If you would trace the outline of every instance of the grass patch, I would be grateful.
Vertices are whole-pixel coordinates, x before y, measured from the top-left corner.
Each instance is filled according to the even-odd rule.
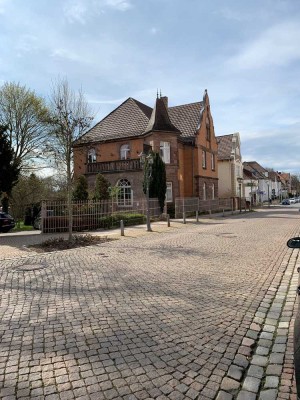
[[[39,244],[28,246],[31,249],[40,252],[47,252],[64,250],[87,246],[108,242],[116,239],[105,237],[95,236],[88,234],[85,235],[73,235],[71,241],[62,237],[54,238],[49,239]]]
[[[18,223],[17,221],[15,226],[11,231],[11,232],[28,231],[33,231],[34,229],[32,225],[24,225],[24,222],[20,221]]]

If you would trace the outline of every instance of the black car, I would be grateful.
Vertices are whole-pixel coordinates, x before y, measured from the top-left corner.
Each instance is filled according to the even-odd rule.
[[[6,213],[2,212],[0,212],[0,232],[7,232],[15,227],[15,222],[12,216]]]

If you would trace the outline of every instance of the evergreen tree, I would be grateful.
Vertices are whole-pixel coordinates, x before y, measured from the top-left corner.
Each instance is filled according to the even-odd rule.
[[[93,199],[96,200],[105,200],[109,199],[109,190],[110,184],[108,180],[101,174],[97,174],[95,184],[94,194]]]
[[[83,201],[87,200],[89,195],[88,190],[88,183],[86,178],[84,175],[80,175],[82,176],[79,176],[76,182],[75,188],[72,195],[72,199],[75,201]]]
[[[2,192],[2,202],[3,210],[7,212],[8,210],[8,197],[13,187],[17,182],[20,170],[19,164],[14,157],[15,155],[13,150],[9,142],[6,132],[6,127],[0,125],[0,196]]]
[[[163,212],[165,200],[166,192],[166,173],[165,164],[158,153],[153,152],[152,154],[153,158],[152,171],[150,180],[149,185],[149,198],[158,198],[159,203],[161,212]],[[147,180],[149,175],[149,168],[151,168],[147,159],[144,171],[143,191],[146,193],[147,184]]]

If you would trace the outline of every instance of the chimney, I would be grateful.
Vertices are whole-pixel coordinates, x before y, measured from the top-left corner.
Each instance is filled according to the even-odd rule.
[[[163,96],[163,97],[160,98],[162,99],[165,106],[168,111],[168,97],[167,96]]]

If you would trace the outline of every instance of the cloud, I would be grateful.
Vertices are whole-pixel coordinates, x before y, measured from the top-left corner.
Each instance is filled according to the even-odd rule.
[[[51,54],[51,57],[65,59],[72,61],[82,61],[82,57],[81,57],[77,54],[76,53],[66,49],[60,48],[56,48],[58,49],[54,49]]]
[[[160,30],[155,27],[153,27],[150,29],[150,33],[153,35],[156,35],[159,31]]]
[[[77,1],[68,1],[66,5],[64,7],[64,13],[68,21],[68,22],[73,23],[79,22],[79,23],[84,24],[86,23],[87,9],[87,8],[84,2],[80,0],[75,0]]]
[[[274,66],[285,66],[295,61],[300,59],[300,48],[299,44],[300,40],[300,26],[298,22],[292,21],[285,21],[268,29],[264,32],[255,40],[251,43],[243,50],[238,54],[230,59],[227,64],[231,67],[245,70],[246,69],[256,69]]]
[[[87,23],[87,21],[95,16],[95,15],[103,13],[107,9],[117,10],[122,12],[132,8],[132,4],[130,0],[68,0],[63,10],[66,18],[69,23],[79,23],[83,25]]]
[[[132,3],[128,0],[105,0],[104,3],[105,6],[121,11],[125,11],[131,8],[132,7]]]

